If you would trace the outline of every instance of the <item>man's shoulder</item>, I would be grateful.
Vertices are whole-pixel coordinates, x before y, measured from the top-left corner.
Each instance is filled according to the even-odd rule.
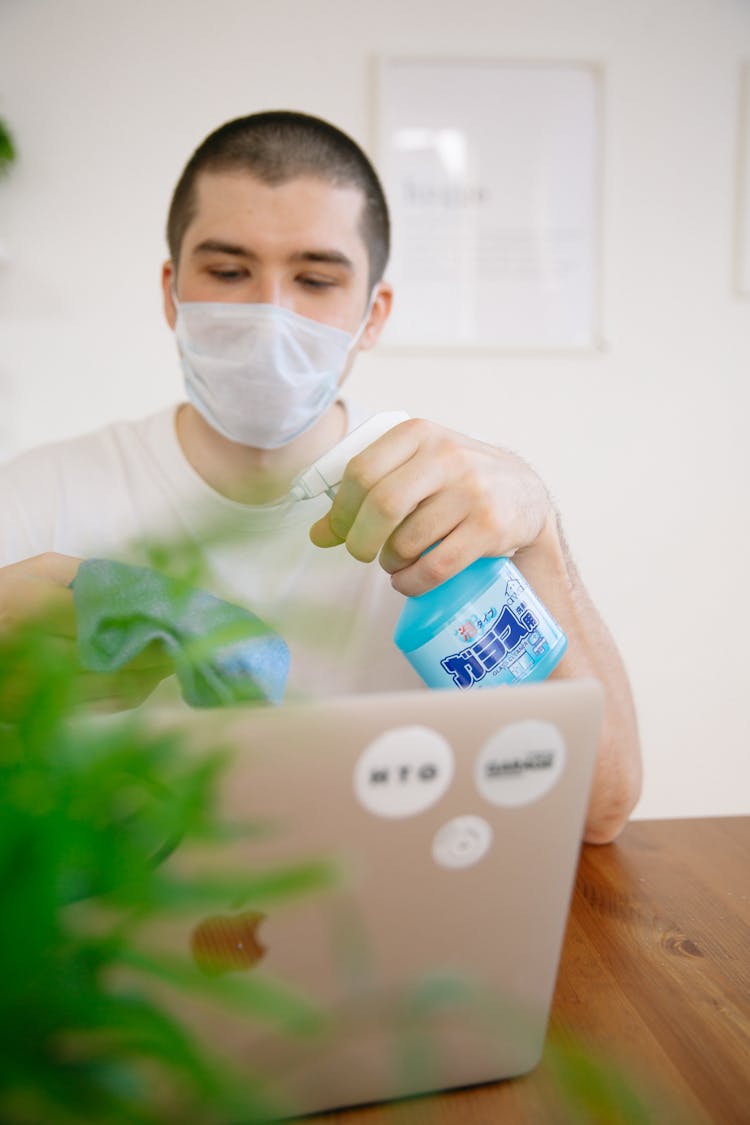
[[[172,406],[139,418],[115,421],[79,435],[41,444],[19,453],[0,466],[0,480],[14,486],[27,485],[54,477],[85,474],[100,471],[131,458],[156,453],[173,428],[176,407]]]
[[[166,523],[163,481],[181,455],[174,428],[174,406],[137,420],[116,422],[78,436],[41,445],[21,453],[0,467],[0,566],[50,550],[82,557],[98,553],[108,553]]]

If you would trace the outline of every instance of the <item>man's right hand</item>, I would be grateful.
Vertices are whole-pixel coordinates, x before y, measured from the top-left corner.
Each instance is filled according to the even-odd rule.
[[[160,645],[151,645],[119,672],[101,673],[84,671],[79,664],[76,637],[76,613],[71,585],[82,560],[63,554],[49,552],[0,568],[0,718],[18,716],[28,696],[28,681],[34,670],[4,666],[10,662],[3,658],[15,632],[26,623],[35,623],[42,628],[49,641],[78,671],[77,698],[99,710],[119,710],[136,706],[148,697],[162,679],[173,673],[174,669]]]

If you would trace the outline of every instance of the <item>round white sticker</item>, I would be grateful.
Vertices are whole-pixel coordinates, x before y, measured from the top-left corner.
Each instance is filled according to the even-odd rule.
[[[442,735],[427,727],[414,725],[395,728],[378,736],[360,755],[354,771],[354,787],[357,797],[367,810],[376,815],[391,818],[407,817],[423,812],[441,798],[450,786],[454,770],[454,759],[451,747]]]
[[[561,775],[565,761],[566,747],[560,730],[553,724],[537,720],[526,720],[509,725],[496,732],[484,743],[475,764],[475,782],[481,795],[495,805],[508,807],[524,805],[539,799],[551,790]]]
[[[453,869],[465,868],[478,862],[487,852],[491,844],[493,835],[491,826],[482,818],[474,815],[465,815],[453,819],[440,828],[433,839],[432,850],[433,858],[438,865]]]

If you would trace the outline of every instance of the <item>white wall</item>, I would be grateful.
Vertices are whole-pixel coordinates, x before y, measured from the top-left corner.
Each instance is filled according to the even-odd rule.
[[[647,769],[641,817],[750,812],[750,735],[748,712],[750,531],[748,527],[750,304],[731,290],[740,66],[750,55],[750,4],[745,0],[414,0],[272,0],[5,0],[0,7],[0,113],[14,128],[22,156],[11,178],[0,186],[0,238],[8,258],[0,268],[0,455],[122,415],[137,415],[174,399],[181,389],[172,341],[161,319],[158,277],[164,250],[162,228],[170,191],[189,152],[209,130],[230,117],[263,108],[298,108],[330,118],[371,148],[374,57],[387,53],[597,61],[605,72],[604,350],[592,356],[364,357],[352,381],[372,408],[399,405],[521,450],[546,478],[559,502],[575,557],[625,656],[639,710]]]

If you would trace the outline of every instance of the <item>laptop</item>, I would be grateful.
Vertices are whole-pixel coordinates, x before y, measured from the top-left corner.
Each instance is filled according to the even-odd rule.
[[[205,975],[288,998],[285,1016],[252,1020],[207,1001],[172,995],[169,1002],[199,1040],[268,1094],[271,1120],[515,1077],[531,1070],[541,1057],[580,848],[602,717],[602,688],[592,679],[465,692],[415,691],[353,696],[280,706],[191,713],[174,719],[196,747],[230,746],[234,751],[221,796],[226,815],[253,830],[221,845],[221,864],[252,873],[304,865],[325,872],[319,887],[276,900],[226,901],[224,909],[198,911],[151,934],[163,947],[191,957]]]

